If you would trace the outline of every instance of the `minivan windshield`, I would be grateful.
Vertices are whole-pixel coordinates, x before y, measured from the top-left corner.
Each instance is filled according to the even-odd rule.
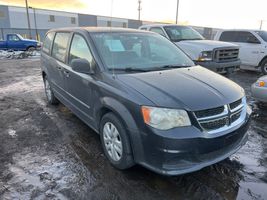
[[[100,56],[108,69],[130,71],[148,71],[166,69],[170,68],[189,67],[194,65],[194,64],[187,55],[186,55],[175,45],[171,42],[165,38],[157,34],[145,33],[119,32],[106,32],[102,33],[92,33],[92,37]]]
[[[267,32],[265,31],[256,31],[257,34],[266,42],[267,42]]]
[[[193,29],[189,27],[183,26],[165,26],[164,28],[169,37],[172,42],[178,42],[184,40],[202,40],[205,38],[202,35]]]

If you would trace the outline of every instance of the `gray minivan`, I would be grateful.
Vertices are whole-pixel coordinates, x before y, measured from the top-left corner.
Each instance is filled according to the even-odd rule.
[[[244,91],[240,86],[226,78],[200,66],[196,66],[183,52],[167,39],[155,33],[137,30],[113,28],[67,28],[51,30],[47,33],[44,41],[41,58],[41,66],[47,99],[50,104],[56,104],[60,101],[96,132],[100,134],[101,142],[106,156],[114,167],[121,169],[126,169],[137,163],[158,173],[168,175],[176,175],[192,172],[225,159],[237,151],[247,140],[247,133],[251,111],[247,104]]]

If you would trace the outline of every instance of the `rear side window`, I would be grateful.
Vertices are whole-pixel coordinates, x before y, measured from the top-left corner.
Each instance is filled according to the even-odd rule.
[[[219,40],[221,41],[232,42],[236,42],[236,32],[232,31],[224,31],[226,32],[222,32],[222,33]]]
[[[70,33],[56,33],[56,35],[54,41],[52,52],[52,56],[58,60],[64,62],[65,62],[67,47],[70,35]]]
[[[159,27],[153,27],[149,30],[151,31],[159,34],[163,36],[165,36],[165,34],[161,28]]]
[[[42,49],[45,53],[49,53],[52,43],[55,33],[53,32],[51,32],[47,34],[43,44],[43,49]]]
[[[72,41],[69,56],[69,64],[74,59],[80,58],[85,59],[92,65],[93,60],[92,55],[88,46],[85,40],[81,35],[75,34]]]

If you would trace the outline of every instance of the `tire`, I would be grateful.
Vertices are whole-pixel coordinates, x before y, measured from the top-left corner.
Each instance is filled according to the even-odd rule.
[[[28,47],[27,50],[27,51],[32,52],[35,50],[36,50],[36,48],[31,46],[32,47]]]
[[[57,105],[59,102],[57,98],[55,96],[53,92],[49,82],[47,76],[44,76],[43,80],[44,82],[45,92],[47,99],[48,103],[52,105]]]
[[[102,118],[100,124],[100,135],[102,147],[105,155],[113,166],[118,169],[127,169],[133,166],[134,162],[131,148],[129,138],[127,134],[126,130],[122,122],[117,116],[112,113],[106,113]],[[117,133],[113,128],[113,131],[111,131],[114,126],[117,131]]]
[[[261,62],[260,66],[261,70],[264,75],[267,75],[267,58],[266,58]]]

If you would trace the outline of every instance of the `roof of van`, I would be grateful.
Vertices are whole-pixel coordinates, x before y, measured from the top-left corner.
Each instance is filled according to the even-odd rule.
[[[89,32],[140,32],[147,33],[147,31],[138,30],[138,29],[125,28],[109,27],[67,27],[65,28],[52,29],[48,31],[50,32],[53,31],[76,31],[83,30]]]

